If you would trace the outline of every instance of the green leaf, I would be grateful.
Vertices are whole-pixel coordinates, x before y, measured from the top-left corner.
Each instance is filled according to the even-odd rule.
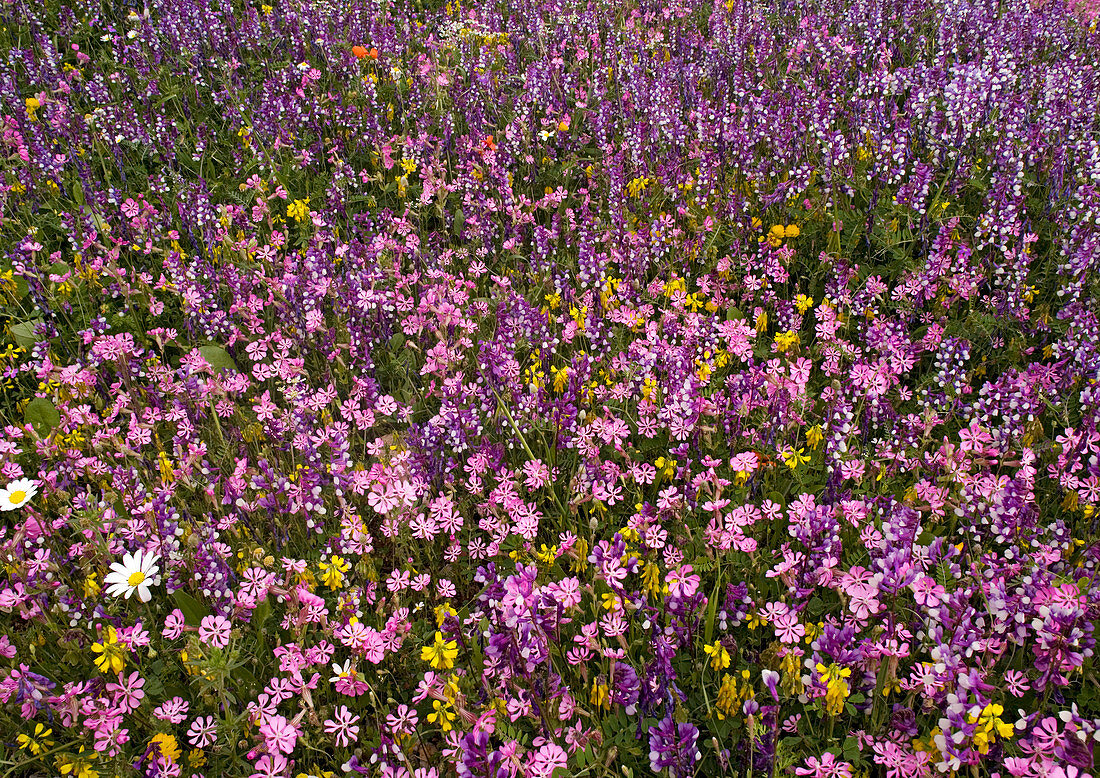
[[[212,370],[216,372],[220,370],[237,370],[235,363],[226,350],[218,346],[212,345],[198,347],[199,352],[210,366]]]
[[[35,328],[42,323],[42,319],[36,319],[12,325],[10,329],[12,336],[18,345],[24,348],[31,348],[39,339],[35,334]]]
[[[186,623],[190,626],[198,626],[203,618],[210,613],[208,609],[193,597],[182,590],[177,590],[171,595],[178,608],[184,613]]]
[[[263,625],[271,614],[272,608],[270,600],[265,598],[253,611],[250,622],[262,632]]]
[[[60,422],[60,413],[50,400],[42,398],[35,398],[28,403],[24,412],[25,421],[34,425],[39,434],[43,434],[57,427]]]
[[[860,755],[859,742],[857,738],[849,736],[845,740],[843,746],[843,756],[848,761],[857,761]]]
[[[719,576],[715,583],[707,610],[707,616],[704,635],[704,640],[705,644],[710,645],[713,638],[714,627],[721,583],[721,577]]]

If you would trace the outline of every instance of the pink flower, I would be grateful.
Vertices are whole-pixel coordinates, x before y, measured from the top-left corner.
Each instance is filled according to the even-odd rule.
[[[231,622],[225,617],[219,614],[203,617],[199,629],[199,640],[218,648],[223,648],[229,644],[231,629]]]
[[[284,754],[289,754],[293,751],[297,741],[298,733],[296,726],[281,715],[276,714],[266,717],[260,727],[260,732],[270,750]]]
[[[945,588],[937,584],[935,580],[927,575],[913,582],[912,587],[914,594],[914,598],[918,605],[925,607],[933,607],[940,604],[946,596],[946,592]]]
[[[1007,670],[1004,675],[1004,679],[1008,687],[1009,692],[1016,697],[1020,697],[1030,689],[1030,684],[1027,675],[1017,670]]]
[[[349,743],[357,738],[360,729],[357,723],[361,717],[352,713],[345,705],[341,705],[334,713],[334,718],[324,721],[324,730],[333,736],[338,747],[347,747]]]
[[[174,640],[178,638],[182,635],[186,625],[184,615],[178,608],[172,611],[165,619],[164,627],[161,634],[168,640]]]
[[[531,778],[550,778],[558,768],[566,768],[568,759],[564,750],[555,743],[551,742],[542,745],[528,764],[527,775]]]
[[[806,761],[808,767],[795,769],[796,774],[800,776],[813,776],[813,778],[852,778],[851,763],[839,760],[830,752],[825,752],[820,761],[813,757],[808,757]]]
[[[791,644],[797,643],[801,637],[805,636],[805,628],[799,621],[797,614],[792,612],[788,612],[776,618],[774,622],[775,633],[781,642]]]
[[[108,691],[115,694],[116,704],[127,714],[137,709],[145,695],[143,688],[145,681],[141,676],[140,672],[135,671],[126,680],[120,673],[118,683],[108,683],[106,687]]]
[[[697,590],[701,580],[700,576],[692,574],[693,567],[689,564],[672,571],[667,575],[667,582],[670,594],[680,597],[691,597]]]
[[[388,714],[386,718],[387,725],[394,733],[401,734],[408,734],[415,730],[418,720],[418,715],[416,710],[406,705],[402,704],[397,707],[394,713]]]
[[[288,764],[287,760],[281,754],[274,754],[272,755],[263,755],[256,763],[256,772],[252,774],[249,778],[279,778],[284,775]]]
[[[189,708],[189,703],[181,698],[177,696],[166,701],[161,705],[154,709],[154,716],[163,721],[167,721],[173,724],[179,724],[185,719]]]

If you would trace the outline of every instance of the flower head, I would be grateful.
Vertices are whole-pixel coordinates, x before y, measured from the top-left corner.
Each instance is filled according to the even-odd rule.
[[[107,593],[116,597],[123,596],[128,600],[136,591],[141,602],[148,602],[151,598],[150,586],[160,582],[155,578],[160,569],[157,563],[161,557],[138,550],[135,555],[125,554],[121,563],[112,563],[111,572],[104,577],[104,583],[108,584]]]
[[[24,506],[37,494],[37,482],[27,479],[19,479],[12,482],[6,487],[0,490],[0,511],[8,511],[15,510]]]
[[[421,659],[429,662],[433,669],[451,669],[454,665],[454,661],[458,654],[457,641],[445,641],[441,632],[436,630],[434,643],[421,649]]]
[[[91,650],[98,655],[95,660],[96,667],[102,672],[118,675],[123,669],[125,662],[125,655],[128,649],[125,644],[119,643],[116,627],[110,625],[105,636],[100,642],[92,643]]]

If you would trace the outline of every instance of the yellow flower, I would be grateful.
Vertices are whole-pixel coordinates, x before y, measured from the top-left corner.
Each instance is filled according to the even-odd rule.
[[[814,303],[812,298],[804,294],[799,294],[796,298],[795,303],[799,314],[803,314],[808,310],[813,307]]]
[[[433,712],[427,715],[427,719],[429,723],[438,723],[443,732],[448,732],[452,727],[451,723],[456,717],[456,713],[451,710],[449,702],[437,700],[433,700]]]
[[[719,640],[712,645],[705,645],[704,652],[711,657],[711,666],[715,671],[719,671],[730,666],[731,659],[729,653]]]
[[[810,457],[804,454],[804,448],[800,448],[796,450],[789,448],[780,454],[785,463],[793,472],[799,465],[810,461]]]
[[[609,692],[609,686],[603,683],[598,680],[594,680],[591,691],[589,701],[594,708],[610,708],[608,698]]]
[[[40,101],[34,97],[30,97],[25,99],[25,107],[29,118],[33,121],[37,121],[36,111],[41,107]]]
[[[768,620],[757,612],[753,612],[749,617],[748,624],[749,630],[754,630],[760,626],[764,626],[768,624]]]
[[[774,339],[777,348],[780,353],[785,353],[793,347],[799,344],[799,336],[797,332],[793,330],[789,330],[785,332],[777,334]]]
[[[738,694],[739,699],[743,701],[754,699],[755,695],[752,685],[750,681],[751,674],[749,670],[746,669],[741,671],[742,682]]]
[[[997,738],[1010,739],[1014,733],[1014,725],[1004,722],[1000,717],[1004,710],[1000,704],[989,703],[982,711],[978,717],[970,716],[967,723],[978,724],[973,736],[973,741],[976,749],[983,754],[987,753]]]
[[[336,555],[333,555],[328,563],[324,562],[319,562],[319,567],[322,572],[322,580],[331,590],[335,590],[341,587],[343,583],[343,576],[351,567],[350,563]]]
[[[659,566],[650,560],[645,567],[642,576],[642,580],[643,586],[647,592],[655,596],[661,591],[661,578]]]
[[[115,626],[109,626],[106,638],[101,642],[94,643],[91,647],[92,652],[100,655],[95,660],[95,664],[100,671],[106,673],[117,674],[121,672],[124,666],[127,649],[124,645],[119,643]]]
[[[816,450],[824,439],[824,436],[820,424],[817,424],[810,428],[806,433],[807,441],[812,449]]]
[[[91,767],[90,761],[95,759],[96,754],[92,752],[86,760],[83,756],[78,756],[74,758],[58,757],[57,761],[58,769],[61,775],[73,778],[99,778],[99,773]],[[83,755],[85,747],[80,745],[78,754]]]
[[[564,392],[568,384],[570,368],[566,367],[559,369],[552,367],[551,370],[553,374],[553,388],[555,392],[560,393]]]
[[[720,686],[716,705],[719,712],[718,717],[721,721],[725,716],[732,715],[738,700],[736,678],[731,675],[725,675]]]
[[[842,679],[839,678],[828,681],[825,699],[826,710],[829,715],[834,716],[838,715],[843,711],[845,702],[849,693],[849,688],[847,682]]]
[[[26,749],[36,756],[53,745],[53,741],[47,740],[48,736],[52,733],[52,729],[46,729],[42,723],[37,723],[33,735],[19,734],[16,739],[19,744],[19,749]]]
[[[308,206],[310,198],[294,200],[291,204],[287,206],[287,216],[295,219],[298,223],[310,218],[310,210]]]
[[[433,669],[451,669],[454,665],[454,661],[458,654],[457,641],[445,641],[441,632],[436,631],[433,645],[423,647],[421,653],[421,660],[429,662]]]
[[[435,608],[435,617],[436,615],[437,626],[441,626],[447,616],[457,616],[457,611],[448,603],[444,603]]]
[[[182,753],[178,742],[174,736],[166,733],[157,733],[149,742],[150,747],[156,746],[159,750],[159,754],[174,764],[178,761]]]

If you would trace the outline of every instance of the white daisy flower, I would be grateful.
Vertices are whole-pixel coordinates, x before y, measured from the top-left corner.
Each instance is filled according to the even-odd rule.
[[[37,482],[27,479],[19,479],[9,484],[6,488],[0,490],[0,510],[5,511],[17,510],[26,504],[36,495],[38,488]]]
[[[150,586],[159,583],[159,579],[153,580],[159,570],[157,563],[160,559],[160,555],[144,553],[140,549],[135,555],[125,554],[121,563],[112,563],[111,572],[104,577],[104,583],[109,585],[107,593],[117,597],[123,595],[127,600],[136,591],[141,602],[148,602],[151,598]]]

